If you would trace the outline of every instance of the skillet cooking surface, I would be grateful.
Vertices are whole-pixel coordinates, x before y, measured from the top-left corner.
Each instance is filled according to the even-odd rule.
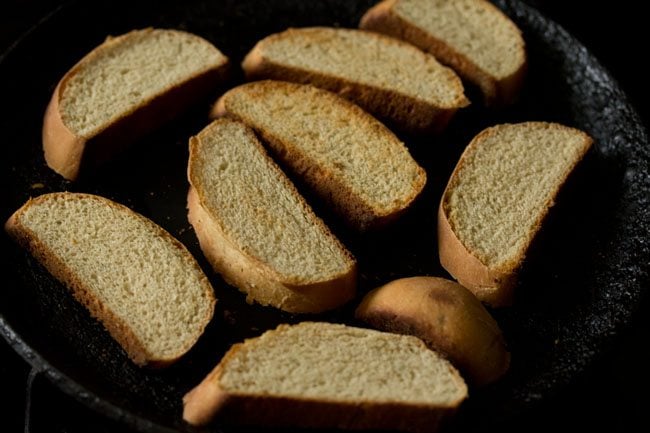
[[[282,323],[311,319],[350,322],[354,305],[334,313],[315,317],[297,317],[245,303],[243,295],[227,285],[206,265],[185,211],[187,139],[206,125],[209,106],[226,87],[208,96],[189,113],[133,146],[125,155],[78,184],[66,183],[44,165],[39,131],[44,110],[58,79],[79,59],[108,35],[148,26],[186,29],[209,39],[231,58],[235,67],[229,87],[243,81],[237,65],[256,40],[290,26],[331,25],[353,27],[373,1],[192,1],[182,2],[131,2],[129,6],[70,3],[37,26],[0,63],[0,88],[8,110],[0,118],[4,138],[2,218],[6,218],[30,196],[61,190],[95,193],[116,200],[153,219],[188,246],[211,279],[219,300],[213,321],[195,348],[177,364],[162,372],[136,368],[97,322],[37,263],[2,235],[4,289],[0,291],[0,328],[14,348],[64,389],[89,405],[144,431],[192,430],[180,421],[181,396],[211,370],[229,345]],[[463,148],[478,131],[496,123],[535,120],[557,121],[585,130],[595,138],[595,146],[561,194],[558,203],[528,257],[514,307],[495,311],[513,356],[510,373],[496,385],[473,392],[457,420],[463,430],[485,430],[555,392],[588,366],[608,346],[617,330],[630,320],[648,281],[648,250],[650,181],[648,140],[637,116],[612,78],[578,42],[539,13],[515,0],[496,2],[523,30],[530,57],[529,77],[520,104],[499,113],[482,108],[476,90],[467,89],[475,105],[459,113],[443,136],[418,139],[403,137],[415,158],[426,168],[430,178],[424,194],[412,211],[386,232],[359,236],[348,231],[306,192],[307,199],[360,261],[360,295],[394,278],[422,274],[447,276],[438,263],[435,233],[435,215],[440,194]]]

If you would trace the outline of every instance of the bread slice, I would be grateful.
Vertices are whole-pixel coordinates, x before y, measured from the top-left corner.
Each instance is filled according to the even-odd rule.
[[[205,256],[226,281],[248,295],[248,300],[297,313],[316,313],[336,308],[354,297],[356,286],[356,263],[352,256],[308,206],[292,184],[266,153],[252,131],[241,122],[219,118],[190,140],[190,153],[188,175],[191,186],[188,196],[189,219],[196,233]]]
[[[228,60],[218,49],[202,38],[182,31],[154,29],[149,28],[130,32],[107,40],[83,58],[58,83],[45,114],[42,136],[46,163],[66,179],[73,180],[79,176],[83,166],[94,166],[108,159],[139,137],[174,117],[219,84],[226,72]]]
[[[458,368],[466,379],[476,385],[483,385],[495,381],[507,371],[511,359],[499,326],[477,298],[468,290],[459,284],[442,278],[419,276],[395,280],[368,293],[354,313],[356,318],[365,322],[379,330],[417,336],[423,340],[430,348],[439,352],[445,356]]]
[[[281,33],[271,35],[260,41],[246,57],[242,65],[249,79],[269,78],[311,84],[334,92],[356,103],[379,118],[389,121],[407,131],[416,132],[438,131],[443,129],[456,111],[468,104],[461,81],[452,70],[439,64],[435,58],[404,42],[374,33],[357,30],[315,27],[311,28],[290,29]]]
[[[136,364],[162,367],[174,362],[191,348],[201,335],[213,315],[215,300],[212,287],[195,260],[183,245],[155,223],[125,207],[102,197],[86,194],[62,192],[42,195],[29,201],[13,214],[5,224],[7,233],[44,265],[47,270],[69,288],[76,299],[84,305],[103,325]]]
[[[384,225],[393,220],[412,204],[426,184],[426,173],[413,159],[404,145],[389,129],[357,106],[332,93],[309,86],[277,81],[258,81],[234,88],[221,97],[212,111],[213,117],[225,115],[239,119],[251,127],[266,141],[277,158],[303,180],[352,226],[360,230]]]
[[[184,420],[195,425],[206,424],[214,417],[226,424],[329,429],[363,429],[400,430],[414,432],[434,432],[444,418],[452,414],[467,395],[467,387],[455,369],[438,354],[430,350],[417,338],[322,322],[304,322],[293,326],[283,325],[258,337],[233,346],[212,372],[195,388],[184,396]]]
[[[486,0],[384,0],[369,10],[363,17],[360,24],[361,28],[379,32],[407,41],[432,54],[441,62],[451,67],[463,78],[479,86],[484,95],[486,105],[504,105],[514,102],[522,86],[526,68],[525,44],[520,31],[514,23],[496,7]]]
[[[557,124],[541,122],[526,122],[517,124],[504,124],[489,128],[478,134],[467,147],[452,174],[440,203],[438,223],[438,238],[440,262],[446,270],[481,300],[496,307],[511,304],[517,272],[533,239],[566,179],[591,146],[593,140],[582,131]]]

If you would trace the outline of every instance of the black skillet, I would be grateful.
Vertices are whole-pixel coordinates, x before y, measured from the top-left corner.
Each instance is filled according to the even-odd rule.
[[[44,166],[40,140],[41,118],[54,86],[66,70],[107,35],[149,26],[185,29],[210,39],[237,64],[258,38],[291,26],[327,25],[354,27],[362,14],[374,1],[279,1],[192,1],[176,2],[72,2],[55,11],[15,45],[0,61],[0,91],[6,111],[0,117],[3,138],[1,218],[6,218],[30,196],[61,190],[91,192],[122,202],[159,223],[188,246],[211,278],[219,301],[214,320],[195,348],[175,366],[160,372],[134,367],[118,346],[45,270],[1,234],[3,288],[0,292],[0,330],[15,349],[60,388],[101,413],[146,432],[193,431],[180,420],[181,396],[210,370],[230,344],[284,322],[294,322],[306,319],[247,304],[238,292],[221,281],[203,260],[185,213],[187,138],[206,125],[209,105],[220,92],[208,96],[188,114],[138,143],[122,157],[79,183],[67,183]],[[486,111],[479,102],[459,114],[442,137],[404,138],[416,159],[426,168],[430,178],[426,191],[411,213],[386,232],[358,236],[344,228],[305,190],[308,200],[356,255],[361,266],[360,294],[393,278],[419,274],[446,275],[437,262],[434,212],[443,186],[464,146],[479,130],[496,123],[530,120],[558,121],[585,130],[595,138],[595,147],[559,197],[557,205],[528,257],[514,307],[493,311],[504,331],[513,356],[512,369],[500,383],[473,392],[458,418],[456,430],[484,431],[550,397],[590,365],[631,318],[647,286],[649,254],[650,150],[645,130],[616,83],[583,46],[555,24],[516,0],[496,2],[523,30],[530,57],[529,77],[520,102],[506,111]],[[350,322],[353,306],[311,319]],[[237,67],[229,86],[243,81]],[[474,89],[468,88],[471,99],[480,101]]]

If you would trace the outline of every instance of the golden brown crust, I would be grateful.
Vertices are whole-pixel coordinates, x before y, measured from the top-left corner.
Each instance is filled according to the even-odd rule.
[[[304,84],[310,84],[333,92],[357,104],[379,118],[390,123],[407,132],[416,134],[441,132],[446,126],[457,110],[468,105],[469,101],[465,98],[461,81],[455,76],[456,93],[460,96],[451,107],[439,107],[393,90],[364,84],[319,72],[286,66],[272,61],[264,57],[263,51],[265,45],[271,43],[275,38],[290,37],[292,33],[301,29],[290,29],[284,32],[272,35],[258,42],[241,63],[248,80],[271,79],[289,81]],[[412,46],[376,33],[365,32],[390,43],[398,42],[412,50]]]
[[[449,418],[456,412],[466,395],[447,405],[434,406],[400,402],[352,401],[332,401],[324,399],[276,396],[267,394],[248,394],[229,391],[221,387],[219,382],[225,367],[231,358],[247,344],[248,340],[243,343],[233,345],[218,364],[206,377],[202,382],[183,397],[184,408],[183,419],[190,424],[198,426],[209,424],[215,418],[227,425],[302,428],[362,430],[398,430],[415,433],[434,432]],[[463,379],[454,369],[455,380],[466,389]],[[288,325],[280,325],[274,332],[279,332]]]
[[[473,61],[443,41],[398,15],[393,9],[398,0],[384,0],[367,11],[360,21],[359,28],[379,32],[408,42],[434,55],[437,59],[453,68],[461,77],[477,85],[481,90],[484,96],[484,101],[487,106],[502,106],[511,104],[516,101],[525,78],[527,65],[524,40],[520,37],[519,54],[525,59],[518,69],[506,77],[495,77],[481,68]],[[499,9],[485,0],[485,6],[493,13],[498,14],[506,18],[504,22],[513,27],[518,35],[522,35],[520,31],[512,21]]]
[[[501,331],[492,317],[473,294],[461,285],[445,279],[432,277],[414,277],[395,280],[368,293],[355,312],[355,317],[380,330],[418,336],[431,348],[442,353],[468,378],[476,385],[482,385],[495,381],[508,370],[510,359]]]
[[[191,185],[188,195],[188,218],[195,231],[203,253],[216,271],[221,274],[226,281],[248,295],[247,301],[256,301],[263,305],[269,305],[293,313],[319,313],[339,307],[352,299],[356,292],[357,265],[354,259],[347,249],[335,238],[324,224],[301,198],[305,212],[311,214],[316,225],[334,241],[345,255],[349,263],[349,267],[346,272],[321,281],[306,281],[281,274],[263,260],[245,252],[229,238],[227,231],[203,204],[206,196],[210,193],[193,173],[193,168],[198,157],[199,138],[193,136],[190,140],[190,154],[188,166],[188,178]],[[252,131],[247,129],[251,141],[259,147],[261,152],[268,160],[272,161],[257,140]],[[295,188],[282,173],[285,187],[300,197]],[[217,120],[213,123],[224,122],[237,122],[233,120]],[[280,169],[273,165],[280,174]]]
[[[378,209],[374,207],[358,194],[339,176],[309,159],[297,147],[285,142],[265,129],[256,127],[251,120],[240,114],[228,109],[228,100],[242,87],[253,85],[262,89],[286,91],[288,86],[296,86],[292,84],[269,80],[265,80],[256,83],[246,84],[230,90],[220,97],[213,107],[209,117],[216,118],[227,116],[241,121],[254,128],[261,138],[269,144],[276,158],[298,175],[322,198],[351,226],[359,231],[374,230],[384,227],[396,220],[412,205],[423,189],[426,183],[426,172],[418,165],[418,176],[413,182],[411,195],[389,209]],[[340,106],[347,111],[354,124],[363,124],[370,128],[379,129],[382,134],[393,135],[391,131],[356,105],[327,91],[319,90],[318,94],[332,107]]]
[[[511,305],[514,297],[514,289],[517,283],[517,274],[523,262],[526,251],[535,237],[554,202],[556,196],[566,181],[568,177],[558,184],[550,199],[544,206],[545,210],[535,222],[529,237],[529,242],[521,255],[510,262],[497,268],[491,268],[485,264],[473,253],[467,249],[456,235],[449,217],[448,206],[449,193],[456,183],[458,174],[463,166],[468,154],[485,139],[494,134],[498,133],[499,128],[511,126],[508,124],[502,124],[484,130],[474,137],[461,156],[442,195],[438,213],[438,243],[440,263],[457,281],[475,294],[478,299],[494,307],[499,307]],[[569,175],[584,156],[591,146],[593,140],[585,132],[575,129],[575,133],[580,134],[584,137],[584,143],[579,158],[574,161],[569,171]],[[532,126],[543,125],[552,129],[567,129],[568,127],[558,124],[543,122],[523,122]]]
[[[163,93],[141,103],[126,114],[92,136],[79,136],[64,123],[60,109],[60,104],[64,89],[69,79],[79,72],[87,61],[101,55],[101,48],[108,44],[115,44],[129,37],[134,31],[117,37],[111,38],[90,52],[68,71],[57,85],[45,113],[42,133],[44,154],[48,166],[68,180],[75,180],[82,175],[84,170],[96,167],[125,149],[131,143],[177,116],[187,108],[215,88],[227,75],[229,67],[228,59],[216,67],[194,76]]]
[[[56,278],[67,286],[76,300],[85,306],[93,317],[100,321],[110,334],[122,347],[134,363],[140,366],[146,365],[155,368],[162,368],[175,362],[191,348],[201,335],[203,330],[211,320],[216,301],[212,287],[196,261],[182,244],[162,228],[143,216],[122,205],[101,197],[89,194],[73,193],[51,193],[30,199],[8,219],[5,225],[5,230],[18,244],[29,252]],[[195,340],[187,342],[184,346],[179,348],[178,352],[175,356],[167,358],[159,358],[148,352],[143,344],[124,321],[118,317],[95,296],[85,282],[78,277],[57,254],[40,241],[39,237],[20,222],[20,218],[27,208],[48,199],[54,196],[59,196],[67,200],[74,200],[78,198],[83,198],[96,200],[122,211],[126,210],[132,217],[137,218],[156,229],[158,236],[165,238],[190,258],[193,265],[200,273],[207,300],[212,304],[202,322],[203,325]]]

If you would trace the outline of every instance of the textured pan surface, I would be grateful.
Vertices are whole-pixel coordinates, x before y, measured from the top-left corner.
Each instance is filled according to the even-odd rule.
[[[237,64],[257,39],[290,26],[335,25],[353,27],[373,1],[225,1],[131,2],[126,10],[116,1],[104,6],[89,2],[68,4],[39,25],[0,60],[0,94],[4,95],[0,126],[3,136],[3,156],[0,160],[2,219],[7,217],[30,196],[63,189],[104,195],[149,216],[185,243],[211,277],[219,301],[214,321],[196,347],[180,363],[162,372],[135,368],[105,331],[36,263],[1,234],[3,284],[0,293],[0,329],[13,346],[33,364],[44,368],[59,386],[95,408],[144,431],[191,431],[180,420],[180,397],[210,370],[230,344],[284,322],[301,319],[244,303],[244,297],[217,278],[201,256],[195,236],[188,225],[185,211],[187,138],[201,130],[216,92],[185,116],[137,144],[129,153],[77,185],[64,182],[44,165],[40,137],[42,116],[56,82],[76,61],[108,35],[148,26],[182,28],[208,38]],[[594,149],[561,195],[527,262],[514,307],[495,312],[512,352],[512,370],[500,383],[474,393],[458,418],[458,430],[486,431],[561,389],[603,353],[635,311],[648,281],[650,185],[650,146],[639,119],[612,78],[584,48],[560,28],[516,0],[496,2],[523,29],[530,56],[530,73],[520,103],[504,112],[485,111],[478,102],[455,118],[445,136],[420,140],[404,137],[415,158],[429,173],[429,184],[414,210],[388,232],[358,236],[333,223],[333,229],[360,260],[360,294],[392,279],[416,274],[445,275],[438,263],[435,233],[435,216],[439,197],[463,147],[480,129],[498,122],[532,120],[557,121],[586,130],[596,139]],[[352,323],[353,307],[321,318]],[[308,199],[328,222],[336,221],[309,195]],[[231,85],[241,82],[241,73],[236,69]],[[477,91],[469,90],[470,99],[480,101]]]

